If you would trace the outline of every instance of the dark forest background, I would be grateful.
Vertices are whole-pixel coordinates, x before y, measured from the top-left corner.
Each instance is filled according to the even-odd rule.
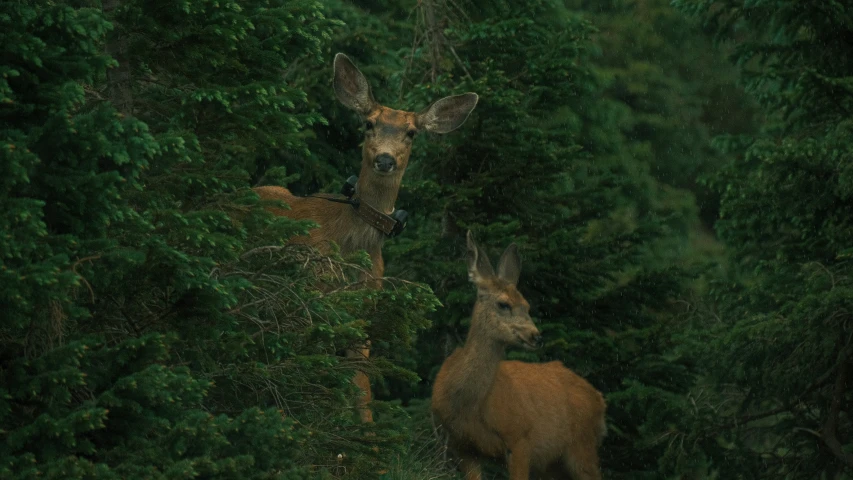
[[[5,0],[0,12],[0,479],[144,479],[457,478],[427,415],[431,381],[445,356],[464,340],[474,296],[463,264],[464,232],[470,228],[493,255],[514,240],[524,260],[520,286],[547,341],[543,350],[508,355],[530,361],[561,360],[606,393],[609,433],[601,452],[606,479],[844,479],[853,477],[852,363],[853,347],[853,3],[848,0],[359,0],[59,0],[32,2]],[[369,78],[378,101],[391,107],[418,111],[441,96],[475,90],[480,103],[463,127],[449,135],[417,139],[397,206],[412,213],[404,235],[385,244],[388,281],[383,292],[366,291],[351,279],[368,261],[365,254],[325,259],[306,249],[281,247],[311,225],[268,215],[249,187],[262,183],[287,186],[298,193],[335,192],[360,163],[361,122],[333,98],[331,65],[335,52],[346,52]],[[358,423],[350,378],[357,367],[369,370],[377,397],[375,425]],[[335,354],[369,335],[375,356],[368,365]],[[339,286],[322,294],[318,282]]]

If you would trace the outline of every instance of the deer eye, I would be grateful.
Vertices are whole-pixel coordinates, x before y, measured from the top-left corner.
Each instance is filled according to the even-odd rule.
[[[366,131],[369,131],[373,129],[374,125],[372,122],[368,121],[367,120],[364,127]]]
[[[416,130],[409,130],[407,133],[407,135],[410,139],[415,137],[416,133],[417,133]]]
[[[511,306],[508,303],[504,302],[500,302],[497,304],[499,309],[503,311],[509,311],[511,310]]]

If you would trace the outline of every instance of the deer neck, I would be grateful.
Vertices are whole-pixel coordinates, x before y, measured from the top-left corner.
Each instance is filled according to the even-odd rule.
[[[389,175],[381,175],[375,172],[372,168],[367,167],[362,169],[359,179],[356,185],[356,190],[355,197],[361,201],[369,204],[378,210],[384,213],[389,214],[393,212],[396,199],[398,195],[403,174],[403,171],[396,171]]]
[[[471,327],[464,346],[459,350],[460,358],[458,363],[460,367],[456,375],[455,404],[459,407],[466,408],[482,404],[488,396],[494,383],[500,363],[503,359],[505,354],[505,345],[490,336],[486,327],[482,327],[481,322],[477,321],[481,313],[475,304]]]

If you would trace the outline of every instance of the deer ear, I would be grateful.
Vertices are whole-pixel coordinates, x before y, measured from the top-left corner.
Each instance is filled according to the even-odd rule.
[[[499,261],[498,268],[498,276],[513,285],[517,285],[519,279],[521,267],[521,261],[516,243],[512,243],[507,248],[502,255]]]
[[[373,97],[370,87],[365,77],[346,55],[339,53],[335,56],[334,63],[334,90],[337,97],[342,104],[362,115],[367,115],[375,108],[376,102]]]
[[[417,114],[416,119],[416,126],[420,129],[432,132],[442,134],[452,131],[461,126],[466,120],[475,107],[478,101],[478,95],[474,93],[466,93],[461,95],[445,97],[435,102],[424,110]]]
[[[494,272],[487,256],[484,252],[480,251],[470,230],[467,233],[467,259],[469,278],[474,284],[478,285],[490,278],[494,276]]]

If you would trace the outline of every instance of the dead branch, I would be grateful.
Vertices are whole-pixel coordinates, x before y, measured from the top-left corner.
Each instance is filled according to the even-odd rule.
[[[90,262],[97,259],[101,258],[100,254],[96,255],[93,255],[81,258],[74,262],[71,267],[72,272],[80,278],[89,290],[91,303],[94,304],[95,302],[95,297],[93,289],[88,281],[80,274],[76,270],[78,266],[85,262]]]
[[[826,421],[820,431],[820,437],[836,458],[845,464],[848,468],[853,468],[853,454],[849,452],[844,451],[844,446],[838,438],[838,420],[850,375],[850,361],[847,359],[843,359],[836,378],[834,391]]]

